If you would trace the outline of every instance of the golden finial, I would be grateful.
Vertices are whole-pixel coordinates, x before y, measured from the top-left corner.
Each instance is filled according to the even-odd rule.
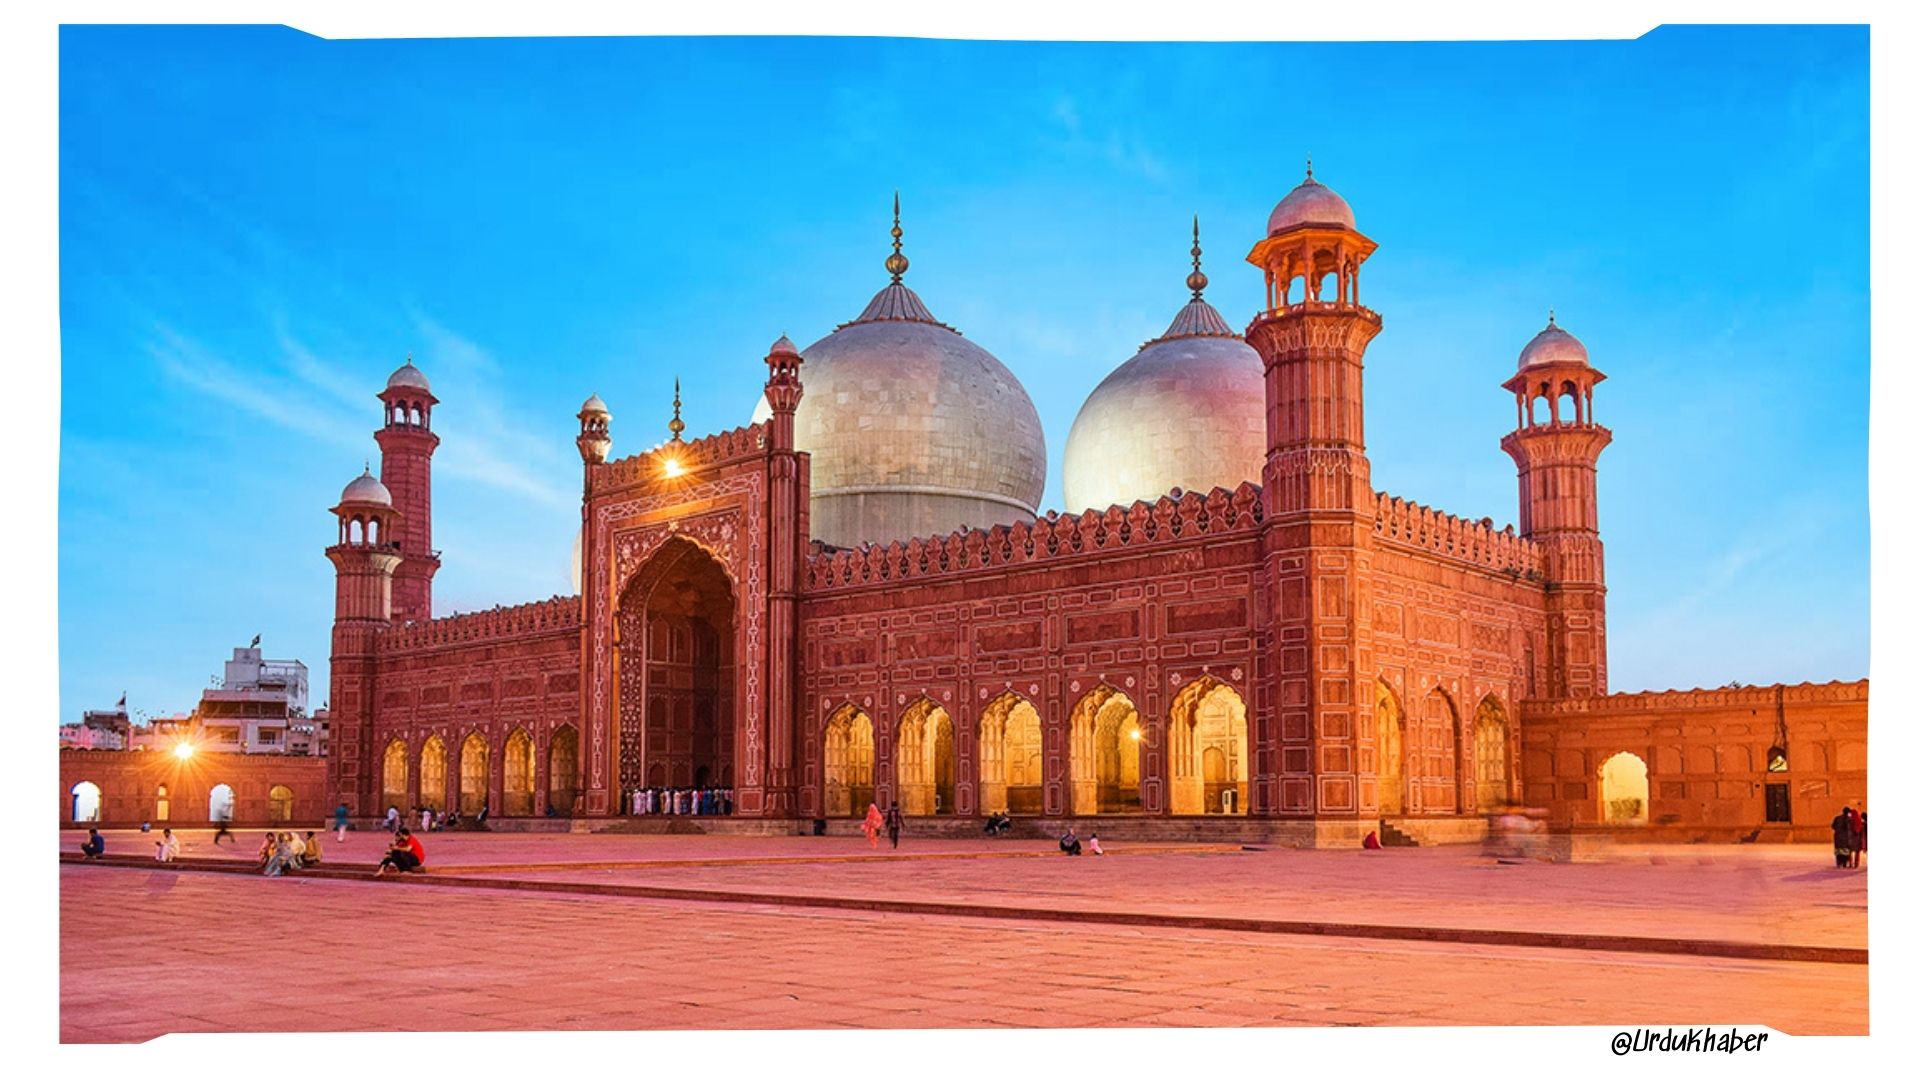
[[[1555,318],[1555,313],[1554,309],[1550,307],[1549,316],[1549,327],[1553,327],[1556,325]]]
[[[1201,269],[1201,256],[1202,252],[1199,240],[1199,229],[1197,213],[1193,223],[1193,246],[1191,250],[1193,261],[1193,270],[1186,279],[1186,283],[1192,291],[1194,300],[1201,300],[1203,291],[1208,283],[1208,279]]]
[[[676,376],[674,385],[673,414],[668,426],[671,436],[671,441],[677,443],[681,441],[681,434],[686,427],[680,416],[681,407],[680,382]]]
[[[900,284],[902,276],[909,267],[909,261],[901,252],[903,232],[900,225],[899,196],[897,190],[894,194],[893,211],[893,224],[891,230],[893,253],[885,260],[885,267],[892,276],[892,284]]]
[[[1312,161],[1310,152],[1306,157],[1306,182],[1314,182]]]

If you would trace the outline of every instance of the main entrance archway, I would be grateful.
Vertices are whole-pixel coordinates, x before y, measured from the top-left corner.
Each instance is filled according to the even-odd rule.
[[[907,705],[900,718],[895,741],[895,766],[900,805],[904,814],[915,816],[942,815],[955,813],[956,789],[954,727],[947,711],[926,697]]]
[[[978,730],[979,810],[984,813],[1000,812],[1034,814],[1042,812],[1042,777],[1043,755],[1041,718],[1032,701],[1009,691],[992,700],[982,712]]]
[[[862,817],[875,799],[873,768],[875,756],[873,723],[869,716],[852,704],[840,706],[829,718],[825,730],[825,815]]]
[[[1137,708],[1127,694],[1103,683],[1086,693],[1074,707],[1069,723],[1069,763],[1071,779],[1072,811],[1075,815],[1135,812],[1141,810],[1140,767],[1144,736]]]
[[[620,775],[623,791],[648,786],[683,787],[733,787],[736,648],[734,588],[723,566],[711,554],[693,542],[677,536],[665,542],[632,579],[622,594],[617,619]]]
[[[1174,699],[1171,714],[1169,759],[1173,772],[1171,787],[1174,814],[1245,814],[1248,794],[1249,763],[1246,709],[1243,698],[1230,686],[1208,675],[1187,684]]]

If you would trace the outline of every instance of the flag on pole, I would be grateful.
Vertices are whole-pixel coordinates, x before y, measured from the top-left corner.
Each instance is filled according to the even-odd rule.
[[[256,634],[253,638],[250,647],[256,648],[260,645],[261,639],[261,634]]]
[[[119,709],[125,709],[127,702],[127,693],[123,691],[123,693],[116,706]]]

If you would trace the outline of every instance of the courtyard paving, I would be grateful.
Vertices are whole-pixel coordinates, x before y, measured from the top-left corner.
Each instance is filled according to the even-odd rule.
[[[426,837],[435,883],[261,877],[140,868],[61,867],[61,1037],[68,1042],[139,1041],[172,1031],[322,1031],[1023,1026],[1765,1024],[1793,1033],[1866,1033],[1866,965],[1247,933],[1189,927],[1096,925],[1067,921],[1084,911],[1323,920],[1410,927],[1450,926],[1862,947],[1866,944],[1866,874],[1833,870],[1826,850],[1809,847],[1621,847],[1569,864],[1500,864],[1469,848],[1350,851],[1243,851],[1232,845],[1113,844],[1110,858],[1064,858],[1036,840],[905,841],[898,853],[851,838],[458,833]],[[586,892],[613,883],[757,894],[931,900],[1028,909],[1023,920],[632,897]],[[326,843],[326,866],[370,868],[385,844],[377,833]],[[250,860],[260,834],[214,848],[208,831],[181,832],[188,859]],[[503,880],[579,886],[580,894],[479,889]],[[150,852],[151,835],[108,833],[113,854]]]

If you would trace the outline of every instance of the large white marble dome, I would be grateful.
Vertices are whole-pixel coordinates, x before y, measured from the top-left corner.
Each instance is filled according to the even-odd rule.
[[[899,280],[907,261],[896,252],[887,265],[894,276],[858,317],[801,351],[803,395],[794,421],[797,448],[811,455],[810,533],[814,539],[843,548],[1034,519],[1045,486],[1046,451],[1038,413],[1020,382],[994,355],[934,318],[920,298]],[[764,397],[753,415],[756,423],[770,414]]]
[[[1263,361],[1201,296],[1207,280],[1198,270],[1198,241],[1196,236],[1195,269],[1188,282],[1194,295],[1165,331],[1107,376],[1084,402],[1069,433],[1063,464],[1063,497],[1067,511],[1155,501],[1175,488],[1200,492],[1259,480],[1266,447]]]

